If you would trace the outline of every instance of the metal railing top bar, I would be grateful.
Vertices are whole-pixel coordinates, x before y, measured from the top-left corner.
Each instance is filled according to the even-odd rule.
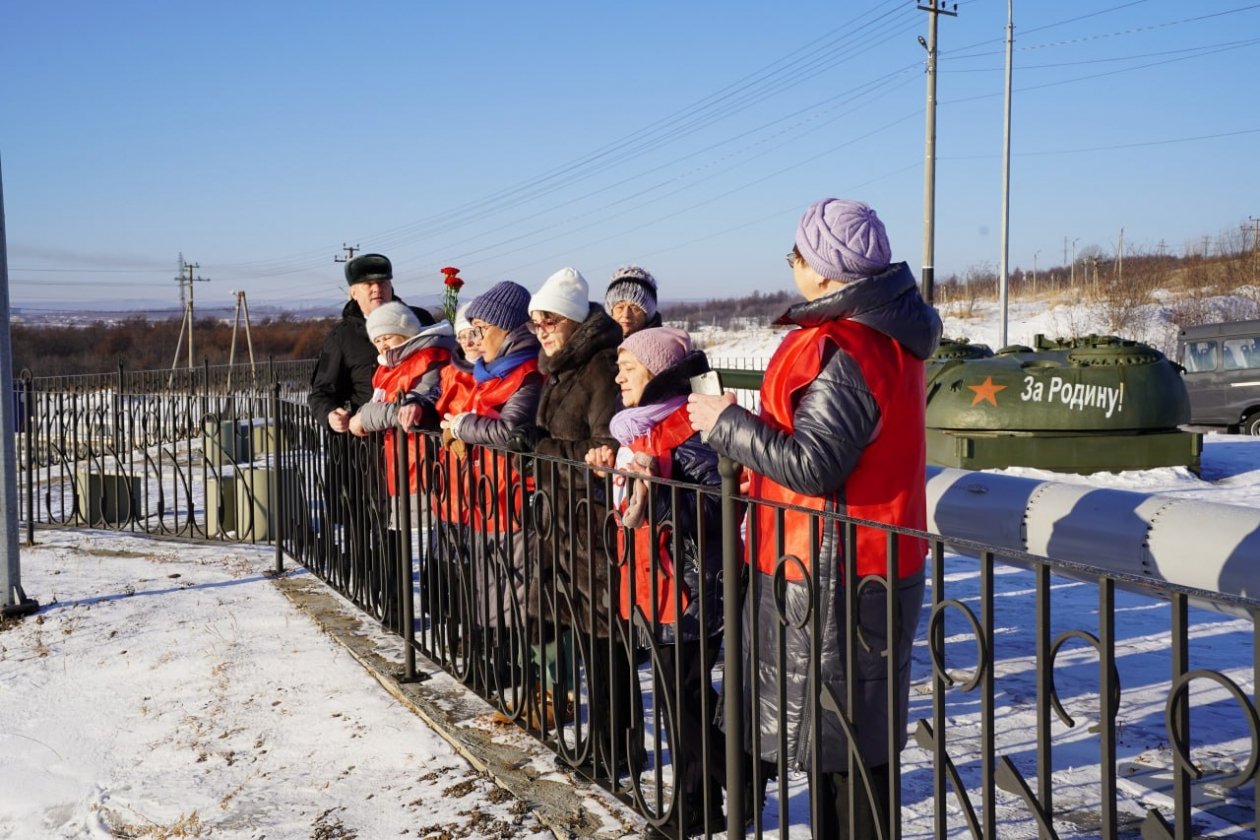
[[[203,365],[199,367],[149,370],[127,370],[122,364],[113,372],[104,373],[37,376],[27,369],[20,372],[21,380],[30,382],[33,389],[41,392],[64,391],[93,391],[120,387],[125,391],[135,393],[151,390],[156,393],[196,389],[226,391],[230,384],[232,389],[255,390],[279,382],[306,387],[316,360],[298,360],[270,360],[253,364],[245,363],[230,365]]]

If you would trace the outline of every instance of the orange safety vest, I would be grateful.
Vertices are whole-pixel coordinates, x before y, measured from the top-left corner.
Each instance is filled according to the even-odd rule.
[[[926,527],[924,363],[894,339],[853,320],[835,320],[789,332],[770,361],[761,387],[761,421],[783,433],[793,433],[795,411],[806,389],[820,373],[828,343],[853,357],[880,409],[880,433],[867,444],[851,473],[844,479],[842,513],[851,517],[922,530]],[[800,561],[784,563],[783,573],[790,580],[801,580],[810,570],[811,551],[820,548],[825,525],[833,529],[834,545],[841,546],[841,523],[819,522],[817,540],[811,541],[811,515],[785,510],[781,535],[777,530],[778,508],[754,505],[749,535],[750,559],[762,573],[774,574],[780,558],[790,555]],[[822,511],[836,498],[804,495],[755,472],[750,481],[751,498]],[[869,527],[857,528],[857,571],[860,576],[887,574],[887,532]],[[898,535],[898,576],[907,577],[923,569],[926,542],[920,538]],[[842,554],[830,560],[843,564]]]
[[[435,406],[439,419],[447,413],[456,414],[462,412],[476,384],[472,373],[452,363],[443,368],[440,375],[440,396]]]
[[[429,347],[415,351],[393,368],[378,366],[372,378],[372,386],[383,394],[383,403],[396,402],[399,391],[408,391],[428,370],[440,365],[450,365],[450,351],[443,347]],[[390,496],[397,496],[395,428],[385,430],[384,437],[387,488]],[[407,445],[410,453],[408,467],[410,492],[415,493],[417,489],[417,474],[416,453],[423,451],[415,446],[417,436],[408,434]]]
[[[513,509],[518,515],[521,508],[519,475],[515,471],[509,476],[507,455],[476,447],[465,461],[459,461],[448,449],[442,452],[450,499],[444,500],[435,497],[434,502],[440,519],[472,525],[474,530],[495,533],[506,530],[509,524],[505,514],[508,509],[507,495],[509,484],[516,489],[517,497]],[[474,384],[467,394],[462,406],[450,413],[467,412],[496,419],[500,416],[499,410],[522,386],[527,376],[538,371],[538,360],[530,359],[515,368],[504,376]],[[483,499],[479,493],[484,481],[490,482],[496,491],[491,500]],[[492,509],[472,511],[470,506],[478,502],[494,504]],[[474,482],[474,493],[478,494],[472,504],[467,500],[469,481]]]
[[[620,572],[620,611],[623,619],[631,618],[631,577],[634,583],[634,604],[650,619],[662,624],[676,624],[678,613],[686,611],[691,599],[691,594],[684,583],[679,590],[680,596],[676,604],[674,597],[675,565],[670,551],[671,533],[663,528],[654,536],[651,522],[645,520],[633,532],[633,557],[629,557],[630,530],[624,526],[618,529],[618,553]],[[645,434],[626,445],[633,452],[650,454],[657,460],[660,477],[668,479],[672,473],[672,451],[696,433],[691,427],[685,403]],[[624,512],[628,502],[624,499],[618,507]]]

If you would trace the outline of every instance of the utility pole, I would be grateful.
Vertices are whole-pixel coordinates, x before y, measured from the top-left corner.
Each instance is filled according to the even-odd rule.
[[[244,316],[244,329],[252,376],[255,366],[255,360],[250,329],[250,322],[245,291],[233,291],[236,298],[235,317],[229,355],[227,381],[227,389],[230,394],[237,342],[237,336],[241,323],[243,313]]]
[[[1036,250],[1033,255],[1032,282],[1032,297],[1036,300],[1037,265],[1037,257],[1041,251]]]
[[[1124,230],[1122,226],[1119,235],[1119,243],[1117,257],[1117,268],[1116,272],[1117,284],[1123,283],[1123,268],[1124,246]]]
[[[1008,343],[1008,271],[1009,249],[1009,198],[1011,114],[1013,27],[1013,0],[1007,0],[1008,16],[1005,59],[1004,132],[1003,164],[1001,213],[1002,217],[1001,252],[999,276],[1000,332],[999,345],[1004,348]]]
[[[1252,223],[1253,227],[1252,256],[1253,284],[1260,278],[1260,217],[1249,216],[1248,218]]]
[[[179,260],[180,264],[180,274],[175,280],[181,284],[181,291],[185,290],[183,284],[187,284],[186,295],[182,295],[185,301],[184,324],[181,328],[180,339],[177,344],[175,360],[172,366],[173,370],[178,362],[179,350],[186,328],[188,344],[188,367],[190,371],[195,367],[194,356],[193,327],[194,323],[194,303],[193,282],[209,282],[209,278],[194,276],[194,269],[200,268],[199,264],[193,263],[186,263],[181,252]]]
[[[1079,240],[1079,237],[1072,240],[1071,245],[1070,287],[1074,292],[1076,288],[1075,280],[1076,258],[1076,244]]]
[[[16,418],[12,369],[11,320],[7,258],[7,238],[5,226],[2,183],[0,183],[0,589],[0,616],[26,615],[35,612],[39,604],[25,595],[21,585],[18,518],[20,504],[17,485]],[[29,416],[33,406],[26,405],[25,409]]]
[[[350,261],[354,256],[356,251],[360,251],[362,250],[360,246],[348,246],[347,244],[343,243],[342,249],[346,252],[346,256],[342,257],[334,255],[333,261],[337,263],[344,263]]]
[[[934,237],[935,189],[936,96],[937,34],[937,19],[940,14],[957,17],[957,3],[947,10],[945,0],[927,0],[916,5],[918,9],[929,13],[929,34],[926,42],[921,35],[918,40],[928,53],[926,66],[927,86],[925,143],[924,222],[922,285],[923,296],[929,305],[934,304]]]

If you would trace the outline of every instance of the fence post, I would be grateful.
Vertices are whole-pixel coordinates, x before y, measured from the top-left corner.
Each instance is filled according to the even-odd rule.
[[[203,417],[209,413],[209,407],[210,397],[209,393],[210,385],[210,377],[208,357],[203,357],[202,371],[203,381],[202,388],[200,389],[201,399],[201,416]],[[196,390],[196,383],[197,373],[196,369],[190,367],[190,389]],[[191,336],[192,325],[190,322],[189,328]],[[235,418],[235,409],[232,413],[233,420]]]
[[[125,365],[121,356],[117,361],[117,383],[113,403],[113,431],[115,466],[121,471],[121,454],[123,450],[123,434],[122,430],[124,413],[123,406],[123,396],[125,389]]]
[[[399,426],[395,428],[396,466],[395,524],[399,530],[397,558],[389,558],[397,564],[396,571],[398,579],[393,596],[399,599],[397,611],[404,648],[404,670],[399,683],[413,683],[426,680],[429,675],[418,675],[416,671],[415,648],[413,643],[414,627],[414,604],[412,594],[412,541],[411,500],[409,452],[411,437]],[[417,476],[417,493],[423,483]],[[386,602],[386,615],[389,610]]]
[[[742,616],[741,582],[743,573],[740,545],[740,523],[737,508],[738,478],[741,466],[723,455],[720,459],[723,578],[724,658],[723,684],[727,794],[727,833],[729,837],[742,837],[744,833],[745,764],[743,735],[745,722],[743,683]]]
[[[27,536],[26,545],[34,546],[35,500],[35,479],[34,438],[33,432],[34,422],[32,413],[34,404],[33,397],[33,377],[29,369],[24,369],[22,373],[23,387],[23,430],[25,445],[26,502],[27,518]]]
[[[281,418],[280,383],[273,379],[271,396],[272,444],[271,458],[274,476],[271,485],[270,514],[270,529],[274,544],[274,558],[275,562],[274,573],[278,576],[283,574],[284,567],[282,542],[283,538],[282,525],[284,518],[281,512],[282,498],[281,486],[284,482],[282,466],[283,438]],[[263,441],[266,445],[266,432],[264,425]]]

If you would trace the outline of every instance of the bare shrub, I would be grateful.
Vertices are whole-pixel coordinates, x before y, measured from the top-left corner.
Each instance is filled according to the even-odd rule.
[[[945,314],[966,320],[976,317],[976,308],[979,301],[984,298],[996,298],[998,289],[998,278],[990,266],[982,264],[969,268],[962,278],[952,275],[936,287],[937,304]]]
[[[1167,277],[1160,264],[1130,259],[1127,267],[1116,263],[1110,263],[1111,273],[1109,280],[1099,286],[1101,297],[1102,314],[1108,331],[1114,334],[1140,340],[1145,337],[1154,317],[1154,291],[1164,285]]]

